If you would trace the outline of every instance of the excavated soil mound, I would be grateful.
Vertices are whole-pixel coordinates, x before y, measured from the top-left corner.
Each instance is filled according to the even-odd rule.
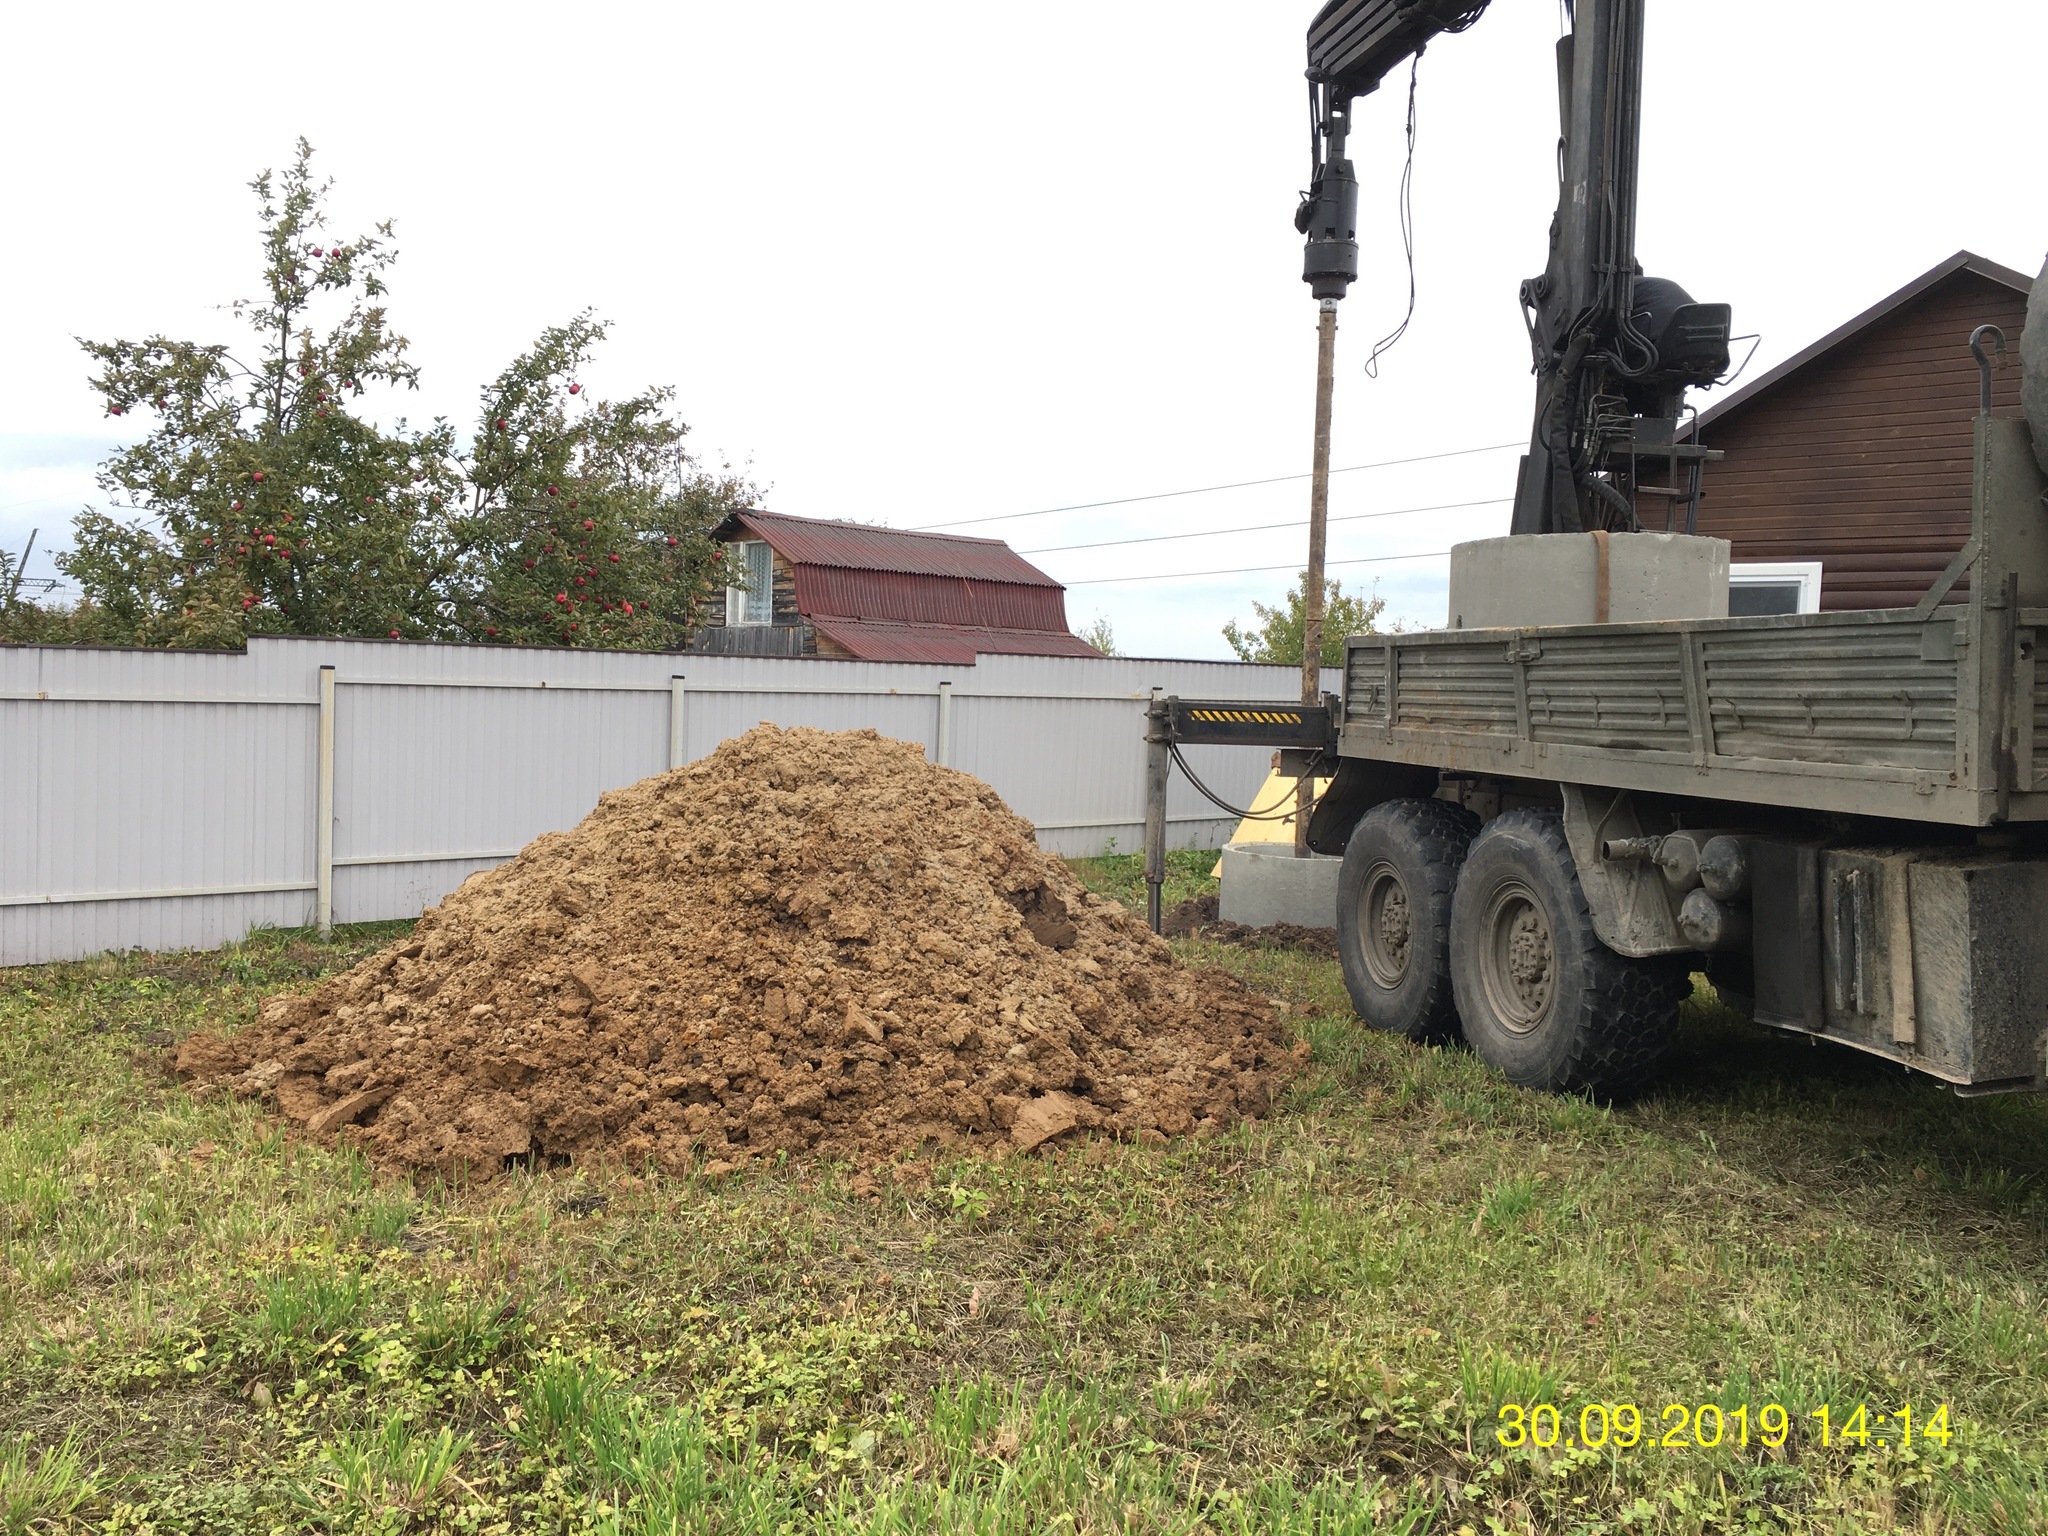
[[[1297,1061],[1273,1006],[1222,973],[1189,970],[1121,906],[1087,892],[983,782],[927,763],[920,748],[866,731],[838,734],[760,726],[696,764],[606,795],[577,829],[540,837],[504,866],[472,876],[399,943],[305,993],[271,1000],[241,1035],[188,1040],[176,1060],[182,1076],[264,1098],[316,1136],[340,1134],[386,1165],[488,1175],[515,1160],[609,1159],[722,1172],[753,1156],[782,1151],[873,1163],[924,1145],[1026,1149],[1073,1129],[1154,1140],[1262,1115]]]

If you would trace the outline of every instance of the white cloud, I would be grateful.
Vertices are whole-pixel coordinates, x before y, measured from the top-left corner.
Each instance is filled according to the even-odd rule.
[[[1305,470],[1316,323],[1289,218],[1307,163],[1301,36],[1314,6],[1052,0],[1025,10],[945,4],[422,6],[372,0],[346,9],[212,4],[197,12],[125,3],[32,9],[11,24],[12,56],[29,61],[0,105],[0,191],[16,232],[1,251],[0,420],[9,432],[72,442],[104,429],[74,336],[224,333],[223,303],[248,289],[258,260],[246,182],[305,132],[318,147],[344,228],[395,216],[402,250],[390,307],[426,372],[426,391],[393,407],[466,419],[478,386],[538,329],[590,303],[617,323],[596,387],[672,382],[701,449],[750,460],[780,510],[914,524]],[[2039,263],[2048,221],[2019,164],[2039,110],[2000,64],[2048,52],[2048,9],[2031,0],[1980,0],[1927,27],[1922,5],[1652,6],[1640,242],[1645,263],[1765,333],[1760,370],[1962,245],[2014,264]],[[1374,382],[1358,366],[1406,302],[1393,216],[1403,102],[1393,85],[1359,112],[1368,274],[1344,307],[1335,454],[1347,464],[1524,437],[1531,395],[1515,286],[1541,266],[1552,195],[1555,6],[1500,1],[1471,33],[1435,44],[1421,66],[1417,319]],[[1073,618],[1104,612],[1132,653],[1224,654],[1219,626],[1285,587],[1285,574],[1074,588]],[[1020,548],[1300,518],[1306,485],[1290,484],[991,525]],[[1062,579],[1296,563],[1301,535],[1265,533],[1043,556]],[[1511,489],[1511,453],[1342,477],[1332,514],[1482,499]],[[1503,526],[1504,508],[1335,524],[1332,559],[1434,549]],[[89,465],[48,465],[52,480],[2,475],[0,542],[16,549],[32,521],[50,537],[91,489]],[[1334,567],[1349,585],[1379,580],[1392,614],[1440,620],[1442,561]]]

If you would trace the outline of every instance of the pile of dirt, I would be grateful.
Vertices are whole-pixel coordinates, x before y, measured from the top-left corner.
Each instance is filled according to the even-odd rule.
[[[1337,955],[1335,928],[1320,928],[1284,923],[1255,927],[1219,919],[1219,899],[1212,894],[1186,899],[1162,916],[1162,930],[1167,937],[1197,937],[1232,945],[1296,950],[1336,959]]]
[[[1120,905],[1089,893],[981,780],[927,763],[920,748],[865,731],[836,734],[761,725],[698,763],[608,794],[575,830],[542,836],[505,865],[471,877],[399,943],[309,991],[267,1002],[253,1027],[231,1038],[194,1037],[178,1053],[180,1075],[268,1101],[316,1136],[342,1135],[382,1164],[487,1175],[515,1160],[612,1160],[723,1172],[751,1157],[782,1151],[872,1163],[924,1146],[1027,1149],[1072,1129],[1151,1140],[1261,1116],[1298,1061],[1274,1007],[1222,973],[1189,970]]]

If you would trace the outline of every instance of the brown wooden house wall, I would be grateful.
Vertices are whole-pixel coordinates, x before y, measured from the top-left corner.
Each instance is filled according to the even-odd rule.
[[[1701,441],[1728,456],[1707,468],[1697,532],[1731,540],[1733,561],[1821,560],[1823,610],[1908,606],[1919,598],[1967,538],[1970,525],[1972,424],[1978,405],[1979,375],[1966,343],[1975,325],[1997,323],[2009,338],[2011,365],[1994,372],[1994,411],[2019,413],[2018,346],[2026,295],[1975,272],[1962,269],[1705,427]],[[1662,508],[1644,514],[1646,527],[1662,527]]]
[[[771,624],[780,627],[804,626],[804,620],[798,609],[793,569],[789,562],[771,547],[772,571]],[[726,626],[727,588],[718,585],[698,599],[693,632]],[[850,654],[839,643],[813,632],[806,632],[802,654],[846,659]]]

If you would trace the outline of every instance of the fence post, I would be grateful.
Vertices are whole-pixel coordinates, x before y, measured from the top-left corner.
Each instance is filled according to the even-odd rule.
[[[668,765],[671,770],[681,767],[685,763],[686,707],[686,677],[682,675],[671,675]]]
[[[937,685],[937,729],[935,763],[939,766],[951,766],[952,684],[951,680],[942,680]]]
[[[319,709],[316,754],[316,880],[315,925],[319,938],[326,940],[332,932],[335,711],[336,668],[330,664],[319,667]]]

